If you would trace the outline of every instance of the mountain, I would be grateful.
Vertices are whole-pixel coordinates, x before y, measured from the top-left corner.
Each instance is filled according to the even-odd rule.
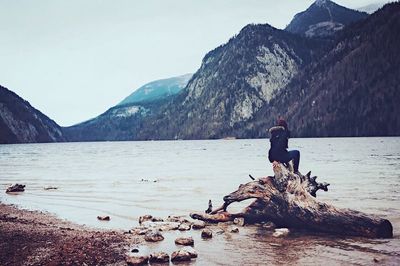
[[[117,140],[121,141],[126,140],[134,140],[139,139],[138,132],[142,127],[143,120],[144,120],[159,110],[159,106],[165,104],[164,102],[169,98],[162,98],[164,99],[153,102],[149,101],[138,103],[134,103],[123,105],[118,105],[111,108],[102,114],[92,119],[73,126],[63,128],[63,132],[69,141],[108,141]]]
[[[64,130],[70,140],[139,140],[162,139],[204,139],[229,137],[248,138],[267,137],[266,129],[273,125],[279,116],[287,119],[294,136],[308,137],[329,136],[377,136],[400,135],[399,97],[400,71],[400,55],[397,50],[400,45],[400,2],[386,6],[382,9],[366,18],[350,24],[330,38],[312,38],[273,28],[267,24],[259,25],[248,25],[226,43],[209,52],[203,59],[200,69],[194,74],[185,88],[175,95],[156,100],[113,107],[97,118]],[[318,2],[314,5],[327,3]]]
[[[400,55],[399,51],[400,43],[400,2],[387,5],[366,19],[350,26],[340,33],[333,48],[314,64],[311,64],[286,87],[273,101],[269,106],[264,106],[252,121],[242,127],[242,136],[265,136],[264,130],[275,122],[276,117],[281,116],[287,118],[294,135],[303,137],[322,136],[383,136],[400,135],[400,70]]]
[[[317,0],[305,11],[297,14],[286,28],[287,31],[298,34],[304,35],[308,37],[323,37],[330,36],[341,30],[346,26],[354,22],[358,21],[367,17],[367,13],[354,10],[341,6],[329,0]]]
[[[52,120],[34,108],[26,101],[13,92],[1,86],[0,87],[0,144],[9,143],[24,143],[47,142],[56,142],[65,141],[61,128]]]
[[[65,127],[63,131],[70,141],[90,141],[113,140],[132,140],[138,138],[137,133],[141,129],[142,121],[158,111],[160,106],[168,102],[186,86],[193,74],[186,74],[181,76],[158,80],[146,84],[135,91],[118,104],[97,117],[70,127]]]
[[[357,10],[371,14],[373,13],[384,6],[386,2],[376,2],[378,3],[374,3],[358,8],[357,9]]]
[[[117,105],[123,105],[142,102],[149,101],[153,101],[179,93],[187,84],[193,74],[186,74],[181,76],[165,79],[158,80],[148,83],[136,90]]]
[[[225,44],[209,52],[203,59],[200,69],[195,73],[185,89],[169,106],[164,107],[158,115],[145,121],[140,136],[145,140],[148,136],[152,138],[173,139],[219,138],[232,135],[239,124],[252,118],[259,109],[266,104],[297,75],[300,70],[317,57],[326,43],[302,37],[273,27],[267,24],[252,25],[243,28],[238,35],[232,38]]]
[[[124,108],[135,108],[141,110],[131,115],[122,117],[116,117],[115,112],[119,112],[120,106],[114,107],[96,119],[66,129],[70,137],[74,140],[114,140],[137,139],[180,139],[217,138],[226,136],[233,132],[238,123],[251,119],[258,110],[272,99],[277,92],[286,86],[297,73],[321,52],[326,43],[325,41],[310,39],[265,25],[249,25],[242,29],[238,35],[232,38],[225,44],[211,51],[204,57],[201,67],[193,76],[185,88],[180,93],[160,101],[156,100],[146,103],[124,105]]]

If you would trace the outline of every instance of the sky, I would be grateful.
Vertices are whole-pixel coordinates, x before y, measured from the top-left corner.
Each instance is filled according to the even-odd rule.
[[[16,93],[59,124],[63,126],[69,126],[95,117],[121,101],[135,90],[146,83],[159,79],[195,72],[200,66],[202,59],[207,52],[226,42],[248,23],[268,23],[275,27],[283,29],[297,13],[302,11],[312,4],[313,0],[124,0],[0,0],[0,84]],[[359,8],[382,0],[337,0],[336,3],[352,8]]]

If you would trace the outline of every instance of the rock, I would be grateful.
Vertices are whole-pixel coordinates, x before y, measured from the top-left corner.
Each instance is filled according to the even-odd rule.
[[[243,226],[245,225],[245,221],[244,218],[235,218],[233,222],[235,224],[239,226]]]
[[[270,246],[277,247],[282,247],[282,245],[277,243],[269,243]]]
[[[189,253],[191,257],[192,258],[197,258],[198,256],[198,254],[194,248],[189,246],[185,246],[187,247],[184,247],[181,249]]]
[[[151,218],[151,221],[154,222],[163,222],[164,220],[162,218],[158,217],[155,217]]]
[[[42,189],[46,190],[56,190],[59,188],[52,186],[47,186]]]
[[[220,222],[216,225],[219,227],[225,228],[231,225],[233,225],[233,221],[228,221],[224,222]]]
[[[139,249],[138,248],[134,248],[130,251],[133,253],[138,253],[139,251]]]
[[[137,228],[133,228],[131,231],[132,234],[139,235],[144,235],[151,230],[145,227],[135,227]]]
[[[280,229],[275,229],[274,233],[273,234],[274,237],[284,237],[288,235],[289,235],[290,232],[289,229],[285,228],[278,228]]]
[[[188,246],[192,246],[194,245],[194,241],[192,237],[184,238],[186,237],[180,237],[182,238],[178,238],[175,240],[175,244]]]
[[[212,231],[208,229],[204,229],[203,231],[202,229],[201,237],[204,238],[209,239],[207,238],[212,238]]]
[[[153,230],[154,231],[149,231],[145,234],[144,239],[149,242],[156,242],[164,240],[164,238],[159,231]]]
[[[378,263],[380,261],[378,259],[374,257],[373,260],[373,262]]]
[[[230,232],[233,233],[238,233],[239,232],[239,228],[237,227],[233,227]]]
[[[181,223],[183,219],[183,216],[176,216],[170,215],[172,216],[168,216],[168,218],[166,220],[170,222],[177,222]]]
[[[127,264],[132,266],[147,265],[148,263],[149,257],[147,256],[127,256],[125,260]]]
[[[143,215],[145,216],[140,216],[139,219],[139,224],[141,224],[145,221],[151,221],[153,217],[152,215]]]
[[[11,186],[6,189],[6,193],[19,192],[23,192],[25,189],[24,190],[25,186],[26,185],[18,184],[19,183],[16,184]]]
[[[219,228],[216,232],[216,234],[221,235],[219,234],[224,234],[225,232],[225,230],[220,228],[220,230]]]
[[[110,221],[110,217],[108,216],[97,216],[97,219],[103,221]]]
[[[261,226],[264,226],[262,227],[268,230],[272,230],[276,228],[275,224],[271,222],[266,222],[268,223],[265,223]]]
[[[189,252],[184,250],[185,249],[181,249],[177,251],[174,251],[171,255],[171,261],[173,262],[186,261],[190,261],[191,259],[192,258],[190,253]]]
[[[180,225],[180,223],[174,222],[164,222],[164,223],[160,225],[159,229],[162,231],[178,230],[178,229]]]
[[[183,231],[187,231],[191,229],[191,225],[186,223],[181,223],[178,228],[178,230]]]
[[[152,263],[162,263],[169,262],[170,257],[169,256],[167,253],[163,252],[159,252],[157,253],[151,254],[149,258],[149,262]]]
[[[195,221],[192,225],[192,229],[197,229],[195,230],[200,229],[201,229],[205,228],[206,224],[204,221]]]

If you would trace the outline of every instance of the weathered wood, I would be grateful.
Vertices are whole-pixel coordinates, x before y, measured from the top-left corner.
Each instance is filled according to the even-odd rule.
[[[219,208],[209,214],[197,213],[191,214],[191,218],[203,220],[209,222],[223,222],[232,221],[236,218],[243,217],[247,224],[265,221],[270,221],[274,223],[279,227],[284,227],[305,229],[316,232],[322,232],[340,235],[371,237],[393,237],[393,229],[391,224],[388,220],[384,219],[357,211],[348,209],[340,209],[328,204],[321,202],[316,199],[316,193],[319,189],[327,191],[329,184],[316,182],[316,177],[311,177],[311,172],[306,175],[296,174],[287,169],[284,165],[275,162],[273,167],[275,176],[262,178],[245,184],[241,184],[238,189],[223,198],[224,204]],[[246,200],[253,198],[256,200],[239,213],[229,213],[226,209],[231,203]]]

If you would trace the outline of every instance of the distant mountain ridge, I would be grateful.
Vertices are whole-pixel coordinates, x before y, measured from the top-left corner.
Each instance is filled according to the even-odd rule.
[[[91,121],[90,127],[92,131],[89,135],[88,122],[65,129],[73,139],[79,139],[74,137],[82,131],[87,131],[86,140],[113,139],[125,139],[130,137],[134,139],[172,139],[215,138],[233,131],[237,124],[250,119],[263,105],[268,103],[278,91],[285,87],[296,74],[316,56],[321,52],[325,42],[309,39],[265,25],[249,25],[243,28],[240,33],[225,44],[208,53],[204,58],[201,67],[192,77],[184,90],[172,97],[167,98],[162,103],[154,101],[152,105],[135,104],[136,107],[141,106],[143,111],[123,119],[114,117],[113,112],[118,111],[117,106],[111,109],[101,116],[104,120]],[[115,125],[114,130],[108,128],[110,124]]]
[[[312,38],[276,29],[268,25],[248,25],[226,43],[209,52],[204,58],[201,67],[193,76],[187,85],[180,93],[162,100],[144,104],[124,106],[127,108],[134,108],[134,115],[116,116],[122,109],[112,108],[100,117],[105,120],[92,121],[91,126],[87,123],[67,129],[74,140],[125,140],[176,139],[204,139],[229,137],[248,138],[267,137],[266,129],[275,123],[276,118],[280,116],[287,118],[295,136],[355,136],[400,135],[399,110],[395,103],[400,101],[396,92],[400,83],[398,47],[399,11],[400,3],[389,5],[367,18],[346,27],[333,38],[324,39]]]
[[[4,87],[0,86],[0,144],[9,143],[25,143],[48,142],[58,142],[67,141],[63,134],[60,126],[39,111],[34,108],[26,101],[13,92]]]
[[[162,79],[151,82],[144,85],[136,90],[117,105],[123,105],[142,102],[147,101],[153,101],[179,93],[183,88],[185,88],[188,82],[193,74],[187,74],[179,76],[166,79]]]
[[[317,0],[306,10],[297,14],[286,28],[287,31],[309,37],[322,37],[331,36],[342,29],[346,26],[352,23],[367,17],[367,13],[354,10],[341,6],[329,0]]]
[[[175,93],[152,96],[152,90],[145,93],[146,85],[132,94],[134,100],[113,107],[94,119],[62,129],[61,139],[72,141],[187,139],[210,139],[230,137],[245,138],[268,137],[267,129],[275,123],[277,117],[285,117],[289,123],[293,136],[301,137],[356,136],[381,136],[400,135],[400,68],[400,54],[397,49],[400,45],[400,2],[386,5],[375,13],[367,17],[348,24],[328,38],[308,38],[305,33],[294,33],[274,28],[267,24],[248,25],[226,43],[218,47],[206,54],[198,71],[189,80],[186,86]],[[329,1],[317,1],[313,6],[337,5]],[[159,86],[149,83],[147,88],[160,88],[163,92],[167,86]],[[18,113],[18,109],[11,112]]]

